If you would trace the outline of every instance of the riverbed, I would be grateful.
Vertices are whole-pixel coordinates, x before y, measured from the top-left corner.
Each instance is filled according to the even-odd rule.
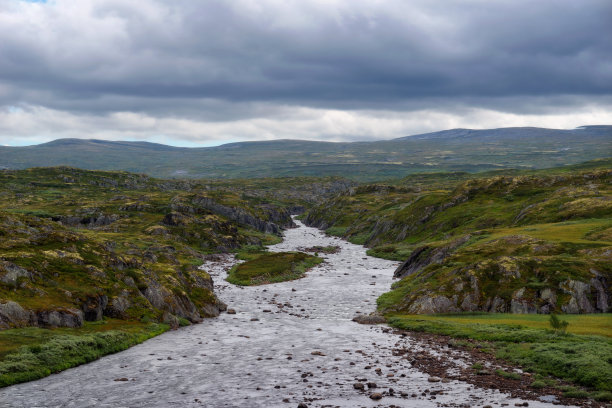
[[[301,402],[310,407],[359,407],[392,406],[407,407],[514,406],[522,401],[493,390],[479,389],[466,382],[434,379],[411,367],[409,357],[393,355],[398,348],[428,353],[427,346],[407,336],[395,333],[383,325],[373,326],[356,324],[351,318],[375,311],[376,298],[389,289],[397,263],[367,256],[364,247],[325,235],[317,229],[307,227],[297,221],[298,228],[286,230],[283,243],[269,247],[271,251],[286,251],[315,246],[338,246],[339,252],[331,254],[320,254],[326,261],[309,271],[306,277],[294,281],[254,287],[238,287],[225,282],[227,271],[236,261],[228,254],[202,265],[213,277],[217,295],[236,312],[164,334],[127,350],[40,380],[0,389],[0,406],[19,407],[295,407]],[[529,400],[529,407],[549,407],[553,404]],[[458,358],[446,354],[437,350],[439,358]],[[380,393],[383,399],[371,400],[372,393]]]

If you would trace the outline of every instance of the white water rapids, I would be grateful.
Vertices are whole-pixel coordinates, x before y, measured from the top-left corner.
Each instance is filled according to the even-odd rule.
[[[304,279],[270,285],[242,288],[227,283],[224,279],[233,259],[228,256],[225,262],[208,263],[203,266],[214,277],[216,294],[238,313],[234,315],[226,314],[199,324],[166,333],[127,350],[40,380],[0,389],[0,407],[295,407],[301,402],[310,407],[354,407],[395,406],[404,407],[513,406],[520,401],[496,391],[481,389],[459,381],[429,383],[427,375],[412,368],[408,360],[392,355],[392,348],[403,347],[422,351],[424,346],[411,339],[385,330],[385,326],[360,325],[351,321],[357,312],[368,313],[374,310],[376,298],[389,289],[397,263],[366,256],[364,247],[331,237],[298,222],[299,228],[287,230],[283,243],[270,247],[271,251],[284,251],[317,245],[341,247],[339,253],[324,255],[325,263],[309,271]],[[354,389],[353,384],[364,379],[377,384],[377,388],[365,392]],[[385,398],[378,401],[369,399],[370,392],[382,392]],[[546,407],[554,405],[530,400],[529,407]],[[389,395],[389,388],[393,388],[394,396]],[[125,377],[130,381],[114,381]]]

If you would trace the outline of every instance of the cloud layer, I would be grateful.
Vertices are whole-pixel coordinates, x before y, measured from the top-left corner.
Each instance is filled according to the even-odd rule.
[[[27,144],[66,136],[165,141],[172,144],[207,144],[227,141],[278,138],[295,138],[345,140],[398,137],[408,134],[454,127],[494,127],[518,125],[572,127],[584,124],[612,123],[612,4],[608,1],[429,1],[323,0],[307,1],[260,0],[156,1],[128,2],[116,0],[56,0],[43,3],[0,0],[0,144]]]

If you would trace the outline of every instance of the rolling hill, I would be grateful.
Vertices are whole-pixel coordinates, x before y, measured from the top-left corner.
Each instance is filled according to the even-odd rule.
[[[87,169],[108,170],[122,170],[149,174],[156,177],[175,178],[237,178],[340,175],[358,180],[367,181],[406,176],[410,174],[433,171],[454,171],[475,172],[505,168],[543,168],[576,163],[612,155],[612,126],[585,126],[571,130],[536,128],[504,128],[484,130],[456,129],[399,138],[385,141],[336,143],[298,140],[283,140],[233,143],[214,147],[196,148],[182,148],[153,143],[75,139],[61,139],[42,144],[22,147],[0,147],[0,168],[17,169],[36,167],[65,165]]]

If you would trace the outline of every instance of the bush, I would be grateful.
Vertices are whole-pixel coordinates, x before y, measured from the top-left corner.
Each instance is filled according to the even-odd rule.
[[[568,326],[570,322],[560,320],[555,313],[551,313],[549,320],[550,325],[553,329],[554,331],[558,333],[565,334]]]

